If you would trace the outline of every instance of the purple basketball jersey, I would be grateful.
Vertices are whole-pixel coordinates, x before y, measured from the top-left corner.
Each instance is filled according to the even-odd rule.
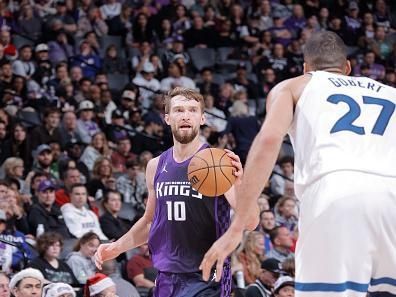
[[[178,164],[173,157],[173,147],[161,154],[154,180],[154,186],[156,194],[156,208],[149,236],[149,246],[154,265],[160,272],[183,273],[198,272],[200,264],[205,254],[217,238],[221,236],[230,225],[230,206],[223,196],[214,198],[204,196],[193,189],[188,181],[187,170],[190,159]],[[222,283],[224,288],[230,285],[229,261],[227,261],[224,270],[225,278]],[[201,149],[208,147],[204,145]]]

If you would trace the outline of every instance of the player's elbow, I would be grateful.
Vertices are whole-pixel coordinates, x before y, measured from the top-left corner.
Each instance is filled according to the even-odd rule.
[[[279,146],[282,142],[284,138],[284,135],[271,131],[272,132],[264,133],[260,133],[259,138],[258,136],[258,141],[260,145],[260,147],[266,148],[270,148]]]
[[[259,224],[259,212],[260,212],[258,204],[256,204],[252,210],[251,209],[250,214],[248,218],[245,223],[245,229],[251,231],[255,230]]]

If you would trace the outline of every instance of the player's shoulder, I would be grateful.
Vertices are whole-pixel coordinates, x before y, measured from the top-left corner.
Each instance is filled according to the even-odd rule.
[[[154,174],[158,166],[160,160],[160,156],[158,156],[152,159],[147,163],[146,172],[151,171],[153,171]]]
[[[286,93],[291,94],[292,97],[295,102],[299,99],[304,90],[306,86],[310,81],[312,77],[312,75],[308,73],[302,75],[279,82],[271,91],[271,95],[273,96],[280,93]]]

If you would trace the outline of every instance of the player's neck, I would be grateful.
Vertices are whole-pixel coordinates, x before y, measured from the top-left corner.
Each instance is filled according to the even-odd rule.
[[[176,162],[180,163],[192,157],[198,150],[202,145],[203,144],[197,136],[192,142],[185,144],[179,143],[181,142],[174,141],[173,153],[173,157]]]

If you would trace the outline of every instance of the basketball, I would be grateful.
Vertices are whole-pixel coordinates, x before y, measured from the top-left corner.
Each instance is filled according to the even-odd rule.
[[[188,167],[188,179],[194,189],[203,195],[211,197],[214,197],[222,195],[230,189],[234,183],[236,178],[233,174],[235,169],[231,162],[232,160],[224,150],[215,148],[207,148],[196,153],[191,160]]]

